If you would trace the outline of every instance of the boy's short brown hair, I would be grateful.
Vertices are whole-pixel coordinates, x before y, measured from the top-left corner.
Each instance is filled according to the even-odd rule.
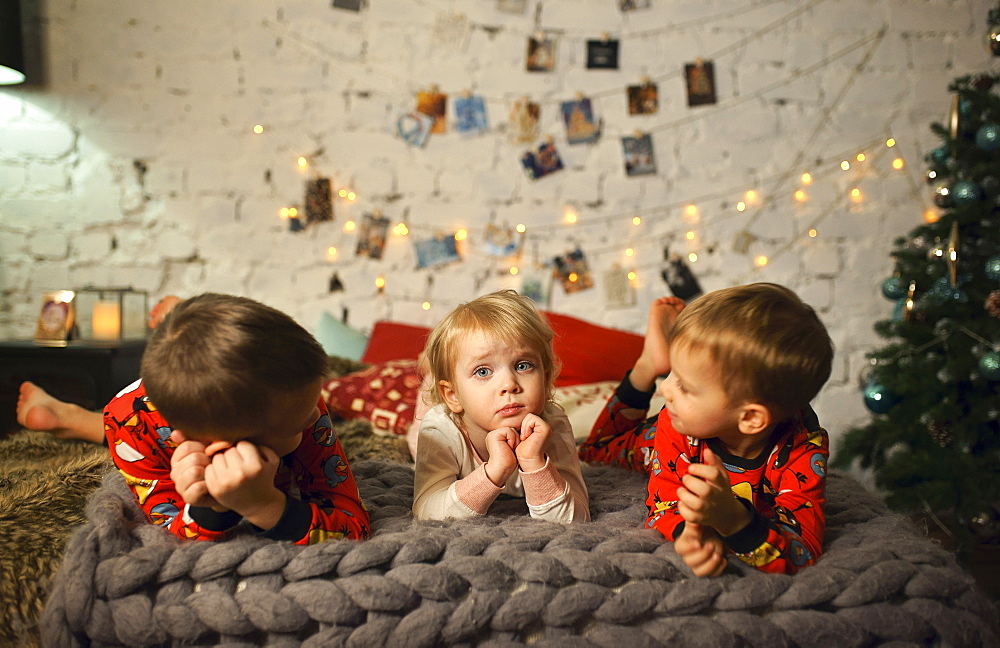
[[[807,405],[816,395],[831,374],[833,344],[825,327],[814,310],[789,289],[773,283],[756,283],[714,291],[701,297],[682,310],[669,334],[670,344],[706,351],[715,363],[728,397],[736,402],[758,402],[772,407],[777,420],[783,420]]]
[[[560,366],[552,347],[554,333],[548,321],[537,309],[531,299],[512,290],[503,290],[484,295],[457,307],[442,319],[428,336],[423,359],[433,380],[428,397],[433,404],[444,403],[437,385],[441,379],[452,383],[454,370],[457,360],[457,341],[466,334],[480,331],[511,344],[523,344],[538,354],[545,379],[547,399],[551,400],[554,395],[554,382]]]
[[[177,305],[155,331],[148,344],[141,363],[141,376],[150,399],[174,429],[217,430],[223,434],[240,430],[255,430],[262,424],[272,396],[300,390],[326,376],[329,364],[328,356],[316,339],[286,314],[251,299],[229,295],[206,293],[186,300]]]

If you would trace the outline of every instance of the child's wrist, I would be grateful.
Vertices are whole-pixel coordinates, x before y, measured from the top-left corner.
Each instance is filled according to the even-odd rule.
[[[541,457],[519,458],[519,470],[526,473],[535,472],[541,469],[545,466],[547,459],[544,453]]]

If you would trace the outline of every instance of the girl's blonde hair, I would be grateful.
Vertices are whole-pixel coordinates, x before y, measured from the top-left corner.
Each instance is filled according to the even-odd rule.
[[[428,391],[423,397],[432,405],[444,403],[439,387],[440,380],[454,383],[454,372],[458,359],[458,341],[468,334],[478,331],[512,345],[525,345],[538,355],[541,369],[545,378],[547,400],[552,400],[554,395],[554,382],[560,366],[552,346],[554,333],[548,321],[536,308],[532,300],[512,290],[502,290],[485,295],[457,307],[441,320],[429,335],[423,355],[422,361],[432,380]]]
[[[727,396],[736,402],[758,402],[773,408],[778,420],[786,418],[804,407],[815,397],[831,373],[833,346],[830,336],[814,310],[789,289],[773,283],[756,283],[714,291],[698,299],[681,311],[669,334],[670,345],[706,351],[720,373]]]

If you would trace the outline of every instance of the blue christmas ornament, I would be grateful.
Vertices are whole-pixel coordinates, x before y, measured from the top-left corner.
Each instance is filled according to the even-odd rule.
[[[988,278],[992,280],[1000,280],[1000,255],[991,256],[986,262],[985,267],[985,273]]]
[[[945,146],[940,146],[932,151],[930,155],[933,161],[939,164],[945,164],[948,159],[950,154],[949,149]]]
[[[978,147],[985,151],[992,151],[1000,148],[1000,124],[992,123],[985,123],[976,132],[975,140]]]
[[[994,351],[990,351],[982,356],[978,363],[979,369],[983,376],[989,380],[994,381],[1000,380],[1000,352]]]
[[[884,297],[890,300],[896,300],[906,296],[908,289],[907,283],[897,276],[893,276],[884,280],[881,285],[881,290]]]
[[[900,401],[900,397],[880,383],[872,381],[868,384],[863,391],[865,405],[871,411],[877,414],[883,414],[887,412]]]
[[[952,188],[951,195],[956,205],[965,205],[970,204],[979,200],[981,196],[981,188],[975,183],[968,180],[963,180],[956,183]]]

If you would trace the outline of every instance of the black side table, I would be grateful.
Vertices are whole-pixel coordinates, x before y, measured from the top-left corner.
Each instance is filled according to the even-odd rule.
[[[64,347],[41,346],[32,341],[18,340],[0,342],[0,437],[17,428],[16,407],[19,385],[26,380],[33,382],[61,400],[72,402],[92,410],[100,410],[119,391],[139,377],[140,361],[146,345],[146,339],[111,342],[71,341]]]

